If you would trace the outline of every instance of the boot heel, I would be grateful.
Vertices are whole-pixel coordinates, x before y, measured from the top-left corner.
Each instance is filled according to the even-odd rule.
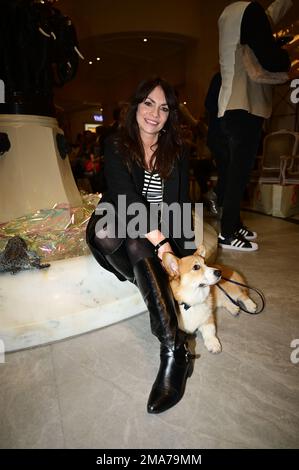
[[[186,345],[182,344],[179,349],[176,350],[170,349],[162,345],[161,350],[161,361],[159,371],[157,377],[150,394],[147,407],[148,413],[160,413],[167,410],[178,403],[184,395],[187,379],[193,374],[193,362],[192,355],[186,351]]]

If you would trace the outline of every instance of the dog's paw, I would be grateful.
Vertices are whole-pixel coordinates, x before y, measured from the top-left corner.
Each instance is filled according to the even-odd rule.
[[[207,340],[205,340],[205,345],[209,352],[213,353],[214,354],[220,353],[222,349],[220,342],[217,337],[214,337]]]
[[[237,306],[233,304],[231,304],[228,309],[231,314],[231,315],[236,316],[238,316],[240,312],[240,308]]]
[[[247,299],[245,299],[247,300],[243,302],[246,309],[247,310],[251,313],[255,313],[257,309],[257,305],[249,298]]]

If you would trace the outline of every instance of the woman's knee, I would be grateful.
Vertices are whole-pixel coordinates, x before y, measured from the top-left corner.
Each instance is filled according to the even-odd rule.
[[[129,238],[127,239],[126,240],[126,247],[128,255],[132,263],[132,264],[136,264],[140,259],[143,259],[147,257],[152,257],[154,254],[154,248],[152,244],[145,238],[139,238],[133,239]]]
[[[102,234],[99,236],[98,232],[94,238],[94,242],[97,248],[105,255],[109,255],[114,253],[120,247],[124,240],[116,238],[111,238]]]

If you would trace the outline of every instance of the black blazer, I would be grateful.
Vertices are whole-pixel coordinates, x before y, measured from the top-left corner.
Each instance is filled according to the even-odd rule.
[[[117,223],[122,223],[126,228],[128,224],[136,215],[127,215],[127,209],[125,217],[118,212],[118,195],[126,194],[126,209],[130,204],[138,202],[142,204],[146,209],[147,218],[145,234],[157,227],[150,226],[149,209],[149,204],[142,195],[143,184],[144,180],[144,169],[134,163],[130,172],[116,146],[115,139],[111,138],[105,147],[104,169],[108,190],[104,193],[96,211],[92,215],[87,228],[87,242],[96,259],[103,265],[102,259],[103,257],[94,243],[95,231],[95,225],[101,217],[100,212],[106,202],[112,203],[116,210],[118,217]],[[190,203],[189,192],[189,177],[188,150],[184,149],[181,157],[175,163],[172,171],[168,179],[164,181],[163,198],[163,202],[169,205],[174,202],[180,203],[181,208],[183,203]],[[184,248],[184,241],[194,241],[194,233],[191,238],[185,239],[183,230],[182,221],[180,219],[181,229],[181,237],[174,237],[174,220],[170,212],[170,217],[166,219],[162,216],[161,232],[167,226],[169,234],[176,246],[178,253],[182,256],[191,253]]]

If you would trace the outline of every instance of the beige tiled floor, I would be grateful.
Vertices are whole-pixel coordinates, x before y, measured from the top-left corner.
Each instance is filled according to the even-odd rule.
[[[6,355],[6,363],[0,365],[0,448],[167,448],[299,448],[299,364],[291,364],[291,341],[299,337],[298,287],[299,281],[299,226],[282,220],[245,212],[245,222],[259,233],[260,251],[253,253],[227,252],[220,254],[219,260],[236,268],[246,275],[248,282],[262,289],[266,297],[266,310],[259,316],[250,316],[243,313],[237,319],[222,311],[218,312],[218,332],[224,351],[216,357],[207,352],[199,336],[195,347],[200,356],[196,361],[194,373],[188,382],[184,398],[176,407],[158,416],[146,414],[147,398],[157,370],[159,357],[158,341],[150,334],[147,313],[104,329],[50,345]]]

